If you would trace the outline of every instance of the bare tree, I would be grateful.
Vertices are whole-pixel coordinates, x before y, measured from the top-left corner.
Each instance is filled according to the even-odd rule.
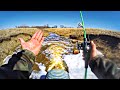
[[[60,25],[60,28],[64,28],[64,25]]]
[[[57,28],[57,25],[54,25],[54,28]]]

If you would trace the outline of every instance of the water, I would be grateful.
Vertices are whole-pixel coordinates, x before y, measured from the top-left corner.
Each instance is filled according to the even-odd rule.
[[[81,53],[74,55],[76,54],[73,54],[71,53],[73,49],[72,43],[71,43],[69,39],[62,37],[61,37],[58,35],[53,33],[49,33],[51,34],[47,37],[45,39],[42,45],[44,46],[45,45],[49,45],[46,50],[42,51],[42,53],[46,55],[47,58],[49,58],[49,60],[59,60],[57,59],[62,60],[64,60],[66,63],[67,64],[70,77],[70,79],[84,79],[85,68],[84,67],[85,63],[83,59],[82,54],[83,53],[81,49],[80,52]],[[30,78],[35,79],[41,79],[39,78],[43,75],[46,75],[47,72],[45,70],[46,66],[40,63],[41,64],[37,63],[39,67],[42,70],[40,71],[33,71],[30,77]],[[97,78],[91,70],[89,66],[88,68],[88,72],[87,77],[88,75],[87,79],[97,79]],[[68,54],[65,54],[66,53]]]

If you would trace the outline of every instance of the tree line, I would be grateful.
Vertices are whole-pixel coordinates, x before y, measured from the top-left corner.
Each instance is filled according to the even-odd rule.
[[[27,26],[27,25],[15,26],[17,28],[58,28],[58,26],[56,25],[50,27],[47,23],[47,25],[39,26]],[[60,25],[60,28],[72,28],[74,27],[69,27],[62,25]]]

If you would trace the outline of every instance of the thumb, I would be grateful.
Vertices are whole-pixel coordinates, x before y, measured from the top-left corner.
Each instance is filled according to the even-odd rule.
[[[92,51],[96,51],[96,46],[94,42],[92,41],[91,40]]]
[[[25,43],[25,41],[21,38],[17,38],[19,39],[21,44]]]
[[[91,42],[91,48],[92,46],[91,53],[91,59],[96,56],[96,46],[92,40]]]

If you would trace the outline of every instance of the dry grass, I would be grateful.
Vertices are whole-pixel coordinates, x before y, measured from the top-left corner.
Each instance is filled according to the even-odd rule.
[[[54,28],[50,28],[46,29],[43,29],[49,32],[54,32],[60,35],[64,36],[68,37],[66,36],[73,35],[82,36],[83,34],[83,30],[78,28],[56,28],[58,29]],[[100,34],[114,36],[120,38],[120,32],[116,32],[108,30],[94,29],[89,28],[87,29],[86,30],[87,34],[92,34],[99,35]]]
[[[20,43],[18,39],[20,37],[21,37],[26,41],[28,41],[35,32],[36,31],[39,29],[35,28],[16,28],[14,29],[4,30],[0,30],[0,54],[1,52],[0,57],[0,65],[2,65],[2,62],[4,58],[8,55],[12,54],[15,48],[19,45],[20,45]],[[107,43],[105,40],[102,40],[98,38],[94,38],[96,39],[92,39],[94,40],[96,44],[98,49],[108,58],[113,60],[119,64],[120,66],[120,56],[119,58],[120,52],[120,44],[119,44],[114,47],[118,47],[117,48],[113,48],[109,45]],[[83,39],[83,31],[82,29],[74,28],[56,28],[58,29],[54,28],[46,28],[41,30],[45,31],[44,32],[44,34],[45,38],[48,34],[49,36],[49,32],[53,32],[60,35],[65,37],[69,37],[69,35],[76,35],[80,41],[81,40]],[[113,36],[117,38],[120,38],[120,32],[115,32],[106,30],[96,29],[92,29],[88,28],[90,29],[85,29],[87,30],[87,34],[100,35],[102,34],[103,35]],[[49,64],[48,60],[41,54],[39,54],[37,58],[38,62],[42,62],[45,61],[44,63],[48,62],[48,64]],[[43,49],[47,48],[45,47],[41,48]],[[112,41],[113,43],[117,41]]]

